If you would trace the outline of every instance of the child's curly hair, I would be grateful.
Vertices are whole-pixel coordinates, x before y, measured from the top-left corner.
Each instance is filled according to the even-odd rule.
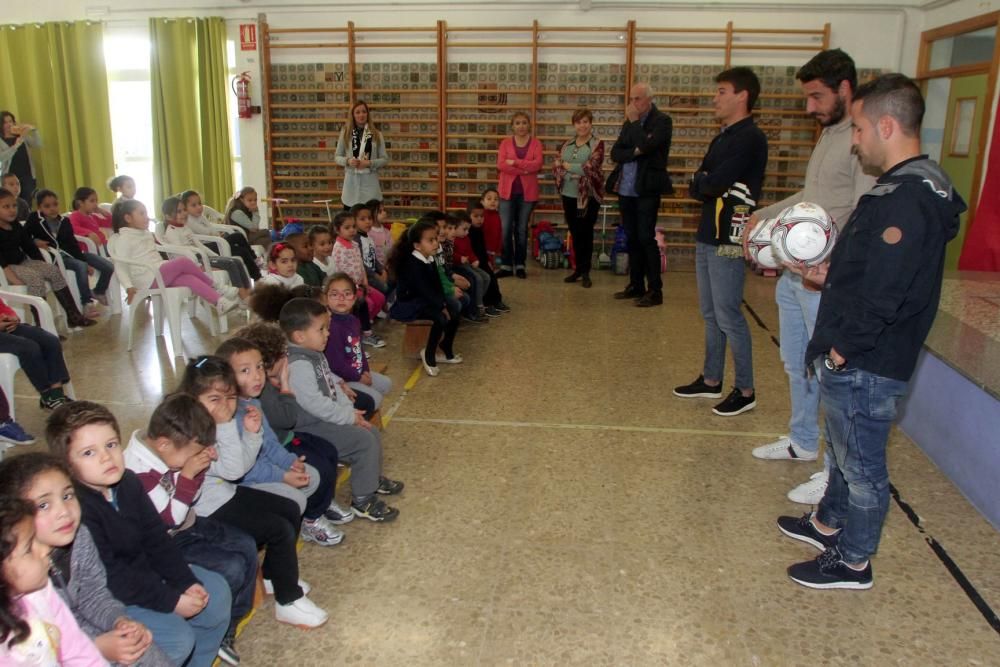
[[[29,625],[18,612],[20,606],[13,588],[13,584],[0,575],[0,640],[9,648],[27,639],[30,633]],[[9,497],[1,497],[0,502],[0,563],[6,560],[17,546],[17,538],[14,531],[16,526],[26,519],[33,517],[36,509],[33,503],[19,498]]]
[[[265,284],[255,288],[249,300],[250,309],[259,317],[266,322],[277,322],[282,308],[291,299],[301,297],[314,298],[319,290],[305,285],[299,286],[290,290],[282,285],[272,284]]]
[[[269,369],[280,359],[286,355],[288,340],[281,328],[275,324],[266,322],[257,322],[248,325],[235,332],[234,336],[248,340],[259,348],[265,368]]]

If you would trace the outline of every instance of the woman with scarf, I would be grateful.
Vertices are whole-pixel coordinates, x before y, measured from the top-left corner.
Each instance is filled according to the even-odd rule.
[[[18,178],[21,186],[20,198],[31,205],[31,200],[37,186],[34,162],[28,148],[40,148],[41,142],[37,129],[27,124],[18,124],[13,113],[5,110],[0,112],[0,119],[2,119],[2,136],[3,142],[0,146],[0,174],[14,173]]]
[[[557,156],[554,168],[557,189],[561,196],[566,222],[571,234],[575,263],[573,272],[564,281],[570,283],[582,278],[582,286],[589,289],[592,284],[590,277],[593,249],[593,235],[599,209],[604,196],[604,176],[602,172],[604,153],[603,141],[594,136],[592,129],[593,115],[588,109],[579,109],[571,116],[576,135],[564,143]]]
[[[340,134],[336,148],[335,161],[345,169],[341,200],[345,210],[357,204],[364,204],[372,199],[382,200],[382,195],[378,178],[378,170],[389,163],[384,138],[372,121],[367,103],[359,99],[352,107],[349,118]]]

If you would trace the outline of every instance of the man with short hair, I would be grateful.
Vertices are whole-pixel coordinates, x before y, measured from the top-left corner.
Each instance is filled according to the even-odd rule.
[[[629,256],[630,280],[625,290],[613,294],[616,299],[637,298],[636,306],[648,307],[662,304],[662,279],[660,273],[659,249],[656,242],[655,231],[661,196],[672,193],[673,189],[666,169],[672,135],[672,122],[670,117],[657,109],[653,101],[653,92],[647,83],[636,83],[631,86],[626,114],[627,118],[611,151],[611,156],[617,167],[610,180],[610,191],[618,193],[621,216],[626,235]]]
[[[920,133],[925,104],[917,84],[902,74],[886,74],[858,88],[850,108],[853,145],[866,168],[881,174],[874,188],[861,197],[827,263],[817,267],[789,267],[824,289],[815,328],[804,359],[809,366],[820,357],[824,368],[820,381],[827,435],[833,455],[829,483],[816,512],[799,517],[779,517],[778,526],[783,534],[824,551],[817,559],[793,565],[787,569],[792,581],[811,588],[868,589],[873,581],[870,559],[877,551],[890,496],[886,446],[899,402],[904,398],[921,349],[937,313],[945,260],[945,246],[959,231],[959,215],[967,208],[940,166],[921,153]]]
[[[820,52],[799,69],[796,76],[806,97],[806,110],[823,128],[809,160],[803,189],[782,201],[756,211],[744,235],[744,243],[759,220],[775,217],[787,207],[803,201],[815,203],[824,208],[838,226],[843,227],[860,196],[872,187],[875,178],[866,174],[853,152],[851,144],[851,122],[848,112],[857,83],[856,66],[848,54],[838,48]],[[791,409],[789,435],[753,450],[753,456],[760,459],[811,462],[818,458],[819,442],[818,414],[819,387],[816,373],[808,373],[804,362],[806,345],[813,332],[820,300],[820,291],[792,272],[786,270],[777,282],[775,296],[779,311],[780,353],[789,382]],[[822,498],[829,475],[825,469],[790,491],[787,496],[794,502],[814,505]]]
[[[689,189],[691,197],[702,202],[701,216],[696,238],[696,275],[701,313],[705,324],[705,355],[702,374],[693,383],[675,388],[673,393],[680,398],[721,398],[727,341],[732,351],[735,368],[735,387],[726,399],[712,409],[719,416],[735,416],[755,408],[751,334],[742,310],[745,267],[740,240],[743,226],[747,223],[761,194],[768,154],[767,137],[754,123],[752,110],[760,92],[760,81],[750,68],[737,67],[722,72],[716,77],[717,89],[713,102],[716,118],[722,123],[722,130],[711,142],[702,163],[692,178]]]

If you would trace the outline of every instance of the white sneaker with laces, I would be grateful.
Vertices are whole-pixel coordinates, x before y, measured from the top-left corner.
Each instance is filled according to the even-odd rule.
[[[328,619],[328,614],[316,605],[304,595],[302,597],[287,605],[275,604],[275,620],[305,629],[316,628],[326,623]]]
[[[355,516],[353,512],[345,509],[336,502],[336,500],[332,500],[328,508],[324,514],[325,518],[331,523],[335,525],[342,525],[353,521]]]
[[[817,460],[817,452],[810,452],[803,450],[791,441],[788,436],[783,436],[776,441],[753,449],[751,454],[756,458],[766,460],[788,460],[806,462],[811,462]]]
[[[312,542],[322,546],[334,546],[342,542],[345,536],[343,532],[327,520],[323,515],[313,521],[303,520],[301,532],[302,538],[306,541]]]
[[[273,595],[274,593],[272,581],[268,579],[263,579],[265,594],[269,595]],[[298,585],[302,590],[304,595],[308,595],[311,590],[311,586],[305,581],[299,578]]]
[[[799,485],[790,491],[787,495],[788,499],[796,503],[807,505],[816,505],[823,499],[828,482],[828,471],[824,469],[825,470],[812,474],[809,480]]]

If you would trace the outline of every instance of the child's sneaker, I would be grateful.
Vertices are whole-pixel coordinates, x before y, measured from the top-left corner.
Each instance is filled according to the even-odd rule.
[[[502,313],[500,310],[494,307],[487,307],[484,312],[486,317],[494,317],[492,318],[500,317]]]
[[[263,586],[266,595],[274,595],[273,583],[268,579],[263,579]],[[302,590],[303,595],[308,595],[311,590],[311,586],[306,581],[299,579],[297,583]]]
[[[395,481],[383,476],[384,477],[380,477],[379,484],[376,490],[376,493],[382,495],[396,495],[402,492],[404,488],[404,483],[400,481]]]
[[[501,302],[495,305],[495,309],[502,313],[506,313],[511,311],[511,309],[508,305],[501,301]]]
[[[344,533],[329,523],[325,517],[322,516],[312,521],[303,519],[301,531],[302,536],[305,541],[313,542],[322,546],[334,546],[342,542],[344,538]]]
[[[60,389],[59,391],[52,389],[54,390],[49,390],[42,394],[39,399],[39,405],[41,409],[53,410],[62,405],[71,401]]]
[[[363,344],[375,348],[380,348],[385,347],[386,344],[384,340],[375,333],[372,333],[363,335]]]
[[[334,499],[328,508],[324,513],[324,517],[331,523],[335,525],[342,525],[351,522],[355,517],[354,513],[341,507]]]
[[[29,445],[33,444],[37,441],[34,436],[27,433],[16,421],[9,420],[0,424],[0,442],[9,443],[15,445]]]
[[[240,656],[236,651],[234,646],[235,636],[228,634],[223,639],[217,653],[218,658],[224,663],[236,667],[240,666]]]
[[[351,509],[356,516],[377,522],[384,522],[393,521],[399,514],[398,510],[387,505],[382,501],[378,499],[376,495],[372,495],[371,498],[360,505],[352,503]]]
[[[305,629],[310,629],[322,626],[328,619],[328,614],[316,605],[304,595],[288,605],[275,604],[275,614],[276,620]]]

